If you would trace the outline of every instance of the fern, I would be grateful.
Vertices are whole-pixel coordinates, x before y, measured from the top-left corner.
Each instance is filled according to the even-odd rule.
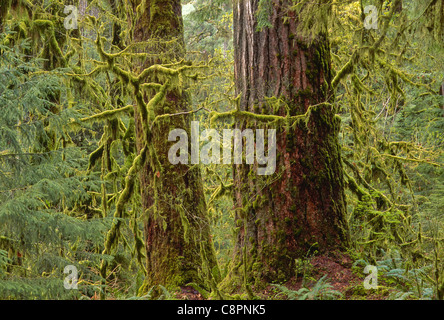
[[[332,285],[330,284],[326,278],[328,276],[324,275],[315,283],[313,287],[309,288],[301,288],[298,290],[292,290],[282,285],[277,284],[273,284],[273,286],[280,290],[283,296],[290,300],[329,300],[338,299],[343,297],[342,293],[334,289]]]
[[[401,257],[398,252],[394,251],[390,256],[386,253],[387,258],[377,262],[378,268],[381,272],[382,277],[388,281],[393,280],[399,285],[396,291],[390,295],[391,298],[400,300],[409,299],[433,299],[436,295],[434,287],[436,286],[434,279],[429,276],[435,268],[431,265],[427,264],[421,267],[413,267],[411,262]]]
[[[132,296],[126,299],[129,300],[174,300],[174,297],[172,293],[162,285],[157,285],[159,286],[153,286],[149,289],[147,293],[142,296]]]

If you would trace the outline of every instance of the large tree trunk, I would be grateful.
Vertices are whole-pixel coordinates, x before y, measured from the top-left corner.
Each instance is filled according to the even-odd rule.
[[[202,285],[204,272],[216,271],[212,274],[218,274],[214,249],[210,239],[210,230],[200,171],[199,167],[180,164],[176,165],[171,164],[168,159],[168,151],[173,142],[168,142],[168,135],[171,129],[183,129],[190,132],[190,119],[185,116],[170,117],[165,121],[159,121],[152,128],[151,132],[146,137],[142,123],[142,118],[136,111],[136,138],[139,153],[146,144],[152,146],[156,156],[155,160],[152,154],[141,170],[140,180],[143,208],[146,214],[145,231],[147,275],[145,288],[149,289],[152,285],[162,285],[168,288],[172,288],[192,282]],[[147,52],[156,55],[143,61],[141,69],[157,63],[171,63],[184,57],[183,25],[180,0],[150,0],[144,1],[132,0],[135,16],[137,7],[141,2],[144,6],[134,28],[134,42],[149,41]],[[156,106],[155,115],[167,113],[171,114],[190,110],[189,97],[178,88],[171,88],[167,93],[163,103]],[[163,83],[164,79],[153,76],[145,81]],[[144,96],[145,101],[149,101],[156,92]]]
[[[259,0],[237,0],[234,6],[235,75],[237,92],[241,94],[240,109],[252,112],[285,116],[288,111],[291,116],[302,115],[312,106],[321,104],[312,108],[308,122],[301,121],[291,128],[277,127],[277,155],[276,172],[269,176],[256,176],[255,165],[234,165],[236,223],[239,228],[230,272],[224,280],[223,287],[234,288],[242,281],[261,283],[286,280],[294,275],[295,258],[304,258],[308,252],[327,252],[344,248],[348,242],[348,229],[345,218],[345,202],[343,172],[337,135],[341,124],[332,106],[322,102],[332,102],[330,52],[329,42],[325,34],[319,34],[311,41],[297,34],[298,17],[292,12],[286,10],[290,2],[274,0],[270,16],[271,27],[258,32],[256,14]],[[278,110],[265,103],[265,97],[273,97],[283,100]],[[265,126],[258,123],[237,121],[237,127],[241,129]]]
[[[443,82],[439,89],[439,95],[443,96],[444,98],[444,82]],[[443,104],[442,109],[444,109],[444,105]]]

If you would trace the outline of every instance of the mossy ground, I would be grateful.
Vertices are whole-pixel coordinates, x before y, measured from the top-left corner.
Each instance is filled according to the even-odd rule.
[[[344,253],[336,252],[328,255],[322,255],[310,257],[297,263],[297,275],[282,283],[275,283],[284,286],[289,290],[296,291],[302,288],[312,289],[319,280],[326,275],[326,280],[332,287],[330,288],[342,294],[338,299],[345,300],[387,300],[391,294],[397,290],[390,281],[382,277],[378,279],[378,289],[366,289],[364,286],[364,280],[367,275],[363,273],[363,268],[356,266],[350,255]],[[172,293],[171,298],[181,300],[196,300],[219,299],[205,292],[200,292],[199,289],[192,286],[186,286],[175,289]],[[254,295],[253,299],[268,300],[275,300],[288,299],[284,294],[272,284],[266,284],[259,288],[252,285],[251,290]],[[245,300],[249,300],[253,298],[243,288],[239,287],[237,291],[224,295],[224,299]]]

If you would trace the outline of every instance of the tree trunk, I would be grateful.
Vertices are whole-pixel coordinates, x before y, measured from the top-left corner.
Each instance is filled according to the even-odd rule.
[[[218,277],[218,269],[213,245],[210,238],[210,230],[200,171],[199,167],[181,164],[173,165],[168,161],[168,151],[173,142],[168,142],[168,135],[171,129],[183,129],[190,132],[190,119],[185,116],[170,117],[166,120],[157,122],[146,137],[144,132],[140,115],[136,112],[136,128],[137,146],[139,153],[145,145],[152,146],[156,156],[149,154],[149,159],[141,169],[140,178],[142,205],[146,215],[145,230],[147,277],[145,283],[145,291],[154,285],[162,285],[168,288],[174,288],[192,282],[203,285],[203,275]],[[146,68],[157,63],[171,63],[184,57],[185,49],[183,37],[183,26],[180,0],[155,0],[139,1],[133,0],[132,5],[136,16],[136,8],[140,3],[144,4],[134,28],[134,42],[148,41],[146,52],[157,56],[145,60],[140,69]],[[155,116],[166,113],[171,114],[190,110],[189,97],[179,88],[170,88],[166,94],[164,101],[154,108]],[[146,82],[163,83],[161,77],[153,76]],[[145,102],[149,101],[157,92],[144,96]]]
[[[319,34],[311,41],[297,34],[296,28],[299,20],[295,13],[287,10],[291,1],[273,1],[269,19],[272,27],[258,31],[256,14],[259,0],[238,0],[234,6],[235,77],[237,93],[241,93],[240,109],[256,113],[285,116],[288,111],[291,116],[302,115],[312,106],[311,113],[307,122],[300,121],[293,127],[278,127],[276,136],[277,148],[276,173],[269,176],[257,176],[255,170],[257,165],[234,165],[236,223],[239,228],[232,262],[228,276],[224,279],[223,286],[233,289],[243,281],[249,283],[254,279],[258,285],[264,282],[284,281],[295,275],[295,259],[304,257],[310,252],[328,252],[346,247],[349,238],[345,214],[346,207],[345,202],[343,174],[338,137],[340,119],[334,115],[336,111],[331,105],[322,102],[332,102],[330,51],[329,42],[326,34]],[[236,121],[239,129],[265,127],[260,123]],[[266,96],[282,100],[278,110],[265,101]]]
[[[444,82],[443,82],[440,87],[439,90],[439,95],[443,96],[444,98]],[[440,107],[443,109],[444,111],[444,105]]]

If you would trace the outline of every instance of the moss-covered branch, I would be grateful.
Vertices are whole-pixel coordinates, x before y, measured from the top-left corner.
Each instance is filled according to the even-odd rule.
[[[357,52],[355,51],[352,55],[347,63],[342,67],[340,71],[337,72],[331,83],[332,89],[336,88],[340,81],[345,78],[348,74],[350,74],[354,71],[354,67],[356,62],[357,56]]]
[[[430,92],[434,94],[435,93],[428,85],[420,83],[413,82],[413,81],[409,79],[409,75],[402,71],[396,68],[392,65],[389,63],[378,57],[376,57],[376,61],[383,67],[390,70],[392,73],[400,78],[405,82],[414,86],[419,87],[423,87],[427,89]]]
[[[442,165],[438,163],[425,159],[406,158],[398,156],[387,154],[379,154],[376,156],[382,157],[386,157],[402,161],[413,162],[420,163],[424,163],[432,165],[437,167],[441,167]]]
[[[210,112],[207,108],[203,107],[200,107],[200,108],[193,110],[181,112],[176,113],[172,114],[165,114],[157,115],[154,119],[151,124],[151,129],[152,129],[155,123],[160,120],[168,117],[179,116],[183,115],[187,115],[195,113],[202,110],[206,110],[206,111]]]
[[[101,158],[103,154],[104,150],[104,145],[102,144],[101,146],[90,154],[89,161],[88,171],[90,171],[95,165],[99,158]]]
[[[257,114],[252,112],[240,110],[233,110],[224,112],[220,112],[212,111],[210,114],[210,124],[212,124],[219,120],[222,120],[234,117],[240,120],[250,120],[257,121],[269,124],[284,125],[289,125],[293,126],[302,120],[307,124],[311,113],[314,108],[323,107],[332,107],[331,103],[325,102],[319,104],[315,105],[309,106],[307,110],[304,114],[293,116],[288,115],[284,116],[274,115],[261,114]]]
[[[53,22],[48,20],[35,20],[33,23],[35,27],[37,27],[39,31],[44,32],[45,32],[48,37],[48,39],[50,46],[54,52],[58,59],[60,59],[61,67],[66,67],[67,63],[66,57],[63,53],[57,41],[55,34],[55,28]]]
[[[131,111],[134,109],[134,105],[129,105],[124,107],[112,110],[107,110],[103,112],[87,117],[80,119],[82,121],[100,121],[105,119],[109,119],[113,118],[120,113],[124,112]]]
[[[111,228],[107,233],[103,252],[101,253],[104,255],[109,255],[118,238],[119,231],[122,223],[122,219],[125,215],[124,214],[124,210],[125,206],[130,199],[134,189],[135,180],[140,169],[146,161],[147,148],[145,146],[140,153],[133,161],[133,163],[127,174],[127,176],[125,179],[125,189],[121,192],[116,205],[116,210],[114,214],[114,219]],[[106,279],[107,260],[102,259],[100,270],[101,275],[103,279]]]
[[[210,123],[212,124],[219,120],[222,120],[235,117],[237,119],[243,119],[254,120],[267,123],[279,123],[286,122],[290,119],[286,117],[274,115],[270,115],[258,114],[246,111],[236,110],[221,112],[212,111],[210,114]],[[305,115],[300,115],[293,117],[291,119],[296,120],[305,118]]]
[[[146,158],[146,151],[147,151],[146,147],[142,149],[140,154],[135,158],[131,167],[129,170],[125,179],[125,187],[120,195],[116,205],[115,217],[120,218],[124,216],[123,212],[125,204],[128,202],[131,196],[134,189],[134,184],[137,174],[145,162]]]

